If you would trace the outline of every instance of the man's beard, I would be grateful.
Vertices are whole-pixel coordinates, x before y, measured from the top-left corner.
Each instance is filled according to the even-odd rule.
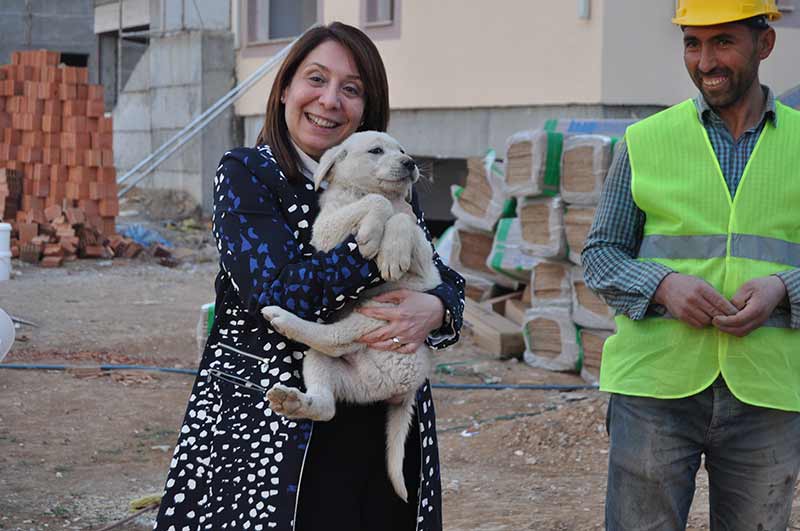
[[[732,106],[740,101],[745,96],[752,85],[758,74],[758,64],[755,53],[746,70],[735,73],[726,68],[719,68],[715,69],[710,72],[701,74],[696,68],[692,75],[692,80],[701,92],[708,104],[715,109],[723,109]],[[727,77],[728,88],[724,92],[718,93],[710,92],[703,84],[703,78],[713,77],[722,75]]]

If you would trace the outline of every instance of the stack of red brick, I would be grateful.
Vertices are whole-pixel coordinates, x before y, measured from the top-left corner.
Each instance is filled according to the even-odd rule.
[[[115,218],[119,213],[116,178],[113,157],[112,118],[105,116],[103,86],[88,84],[88,69],[59,65],[60,56],[57,52],[38,50],[13,52],[12,64],[0,66],[0,219],[12,223],[12,254],[15,242],[18,253],[26,245],[46,239],[53,244],[76,236],[67,234],[66,223],[71,231],[91,229],[108,243],[115,233]],[[73,254],[68,243],[64,256]]]

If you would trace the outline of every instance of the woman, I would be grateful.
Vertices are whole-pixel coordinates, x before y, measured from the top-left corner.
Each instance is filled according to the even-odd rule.
[[[270,411],[263,393],[278,381],[290,386],[300,386],[304,345],[292,342],[270,329],[258,311],[264,306],[278,304],[305,319],[325,319],[371,283],[381,281],[376,265],[360,256],[353,237],[328,253],[316,252],[309,244],[312,223],[318,211],[317,197],[310,180],[320,155],[358,130],[385,130],[388,122],[388,88],[383,64],[373,43],[358,29],[339,23],[307,31],[293,46],[276,77],[268,100],[265,123],[255,148],[240,148],[224,154],[216,176],[213,229],[221,257],[221,270],[216,279],[216,316],[186,413],[155,529],[352,530],[441,530],[439,471],[433,408],[427,383],[417,393],[417,416],[407,443],[404,468],[410,503],[404,503],[394,493],[385,472],[385,404],[340,405],[332,422],[288,420]],[[444,282],[430,293],[392,292],[384,297],[398,306],[370,313],[388,324],[360,340],[378,348],[412,353],[424,340],[436,349],[457,342],[463,308],[463,279],[435,258]],[[415,194],[411,206],[423,223]]]

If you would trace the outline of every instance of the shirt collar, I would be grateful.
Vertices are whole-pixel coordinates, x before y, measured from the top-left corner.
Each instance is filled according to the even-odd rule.
[[[703,124],[708,121],[715,122],[722,122],[721,118],[711,107],[700,92],[694,99],[694,103],[698,114],[698,118]],[[775,128],[777,125],[776,100],[772,89],[762,84],[762,89],[766,96],[766,102],[763,113],[757,124],[761,124],[766,118],[770,120]]]
[[[294,148],[300,159],[300,166],[299,168],[301,172],[309,181],[313,181],[313,177],[319,165],[319,163],[313,159],[307,154],[292,140]]]

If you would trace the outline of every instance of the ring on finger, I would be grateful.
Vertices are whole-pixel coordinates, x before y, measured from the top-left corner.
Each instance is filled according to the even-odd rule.
[[[391,338],[392,343],[398,346],[404,345],[403,344],[397,336]]]

